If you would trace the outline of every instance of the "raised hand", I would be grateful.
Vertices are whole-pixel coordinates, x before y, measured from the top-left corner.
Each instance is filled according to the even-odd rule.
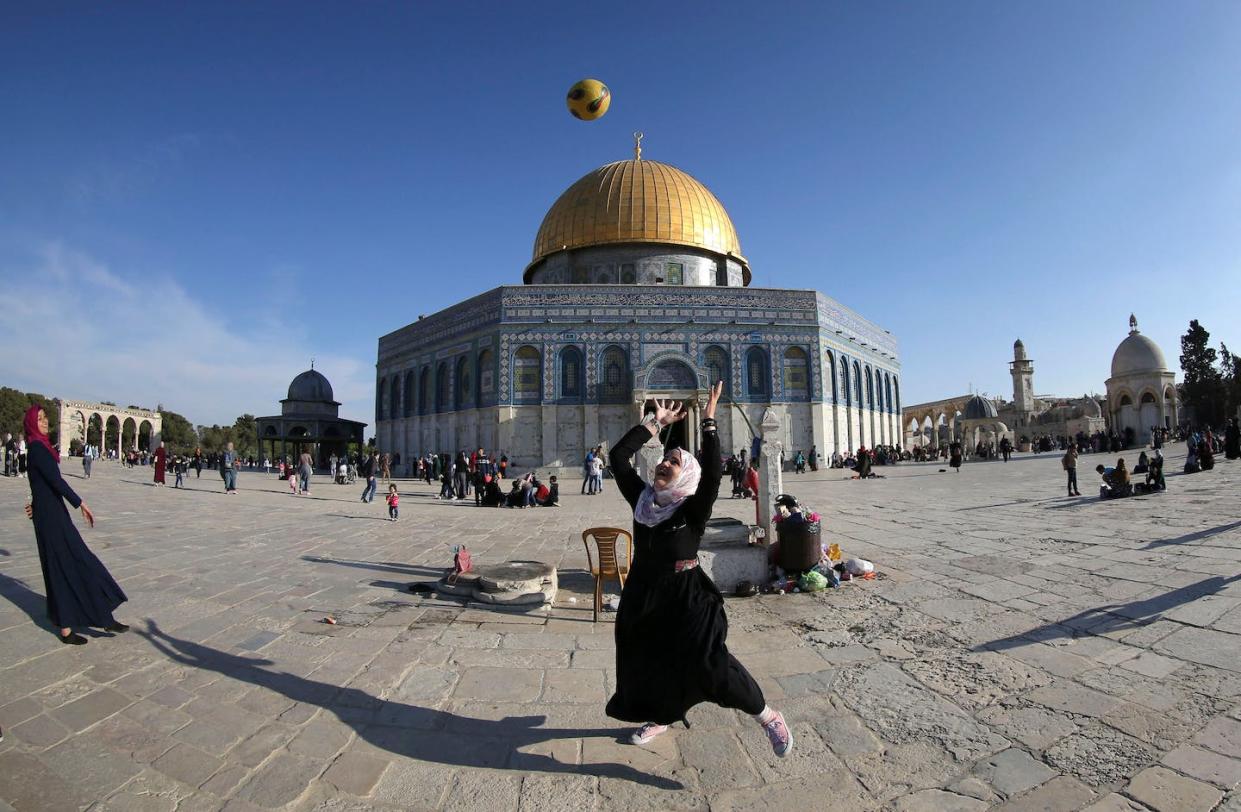
[[[722,394],[723,384],[722,380],[711,387],[708,400],[704,414],[704,418],[715,418],[716,408]]]
[[[662,399],[657,399],[654,401],[655,409],[655,417],[658,424],[662,427],[668,426],[685,418],[687,414],[683,404],[678,401],[666,401]]]

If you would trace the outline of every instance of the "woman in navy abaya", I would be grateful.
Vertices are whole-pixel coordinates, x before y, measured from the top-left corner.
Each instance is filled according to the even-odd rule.
[[[127,626],[115,620],[112,612],[128,598],[99,560],[86,546],[72,520],[65,502],[80,510],[83,518],[93,527],[93,513],[60,475],[59,455],[47,439],[48,419],[42,407],[34,404],[25,414],[24,429],[28,444],[28,464],[31,501],[26,510],[33,523],[45,586],[49,616],[53,624],[60,628],[61,643],[81,645],[87,642],[86,638],[74,632],[73,627],[97,627],[116,633],[127,631]]]

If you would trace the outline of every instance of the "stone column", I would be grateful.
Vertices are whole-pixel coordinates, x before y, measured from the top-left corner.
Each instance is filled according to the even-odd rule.
[[[557,428],[557,406],[545,404],[541,406],[542,432],[542,460],[538,461],[537,466],[544,466],[562,463],[559,459]]]
[[[780,461],[783,445],[780,440],[781,424],[780,417],[769,407],[765,412],[761,423],[762,443],[759,469],[758,520],[769,542],[774,539],[770,518],[776,497],[783,492],[783,482]]]
[[[582,413],[583,439],[583,448],[589,450],[595,446],[605,442],[605,438],[599,437],[598,418],[598,406],[592,403],[588,403],[581,405]],[[577,461],[569,460],[568,464],[572,464]]]
[[[826,404],[819,402],[812,402],[810,406],[811,420],[811,445],[815,448],[821,458],[826,447],[826,438],[827,434],[825,422],[827,413]],[[816,465],[820,464],[820,460],[816,460]],[[808,448],[805,453],[809,454]]]

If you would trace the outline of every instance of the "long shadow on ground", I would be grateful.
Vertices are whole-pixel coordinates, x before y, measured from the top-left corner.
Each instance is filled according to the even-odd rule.
[[[1212,537],[1241,527],[1241,521],[1237,521],[1197,531],[1172,538],[1152,541],[1143,548],[1147,550],[1197,541]]]
[[[1241,579],[1241,574],[1228,578],[1214,576],[1151,598],[1089,609],[1061,621],[1044,625],[1025,633],[980,644],[974,647],[974,651],[993,651],[1010,649],[1061,638],[1073,638],[1085,634],[1102,635],[1112,631],[1147,625],[1159,619],[1164,612],[1203,597],[1215,594],[1229,584]]]
[[[211,671],[279,693],[291,700],[326,709],[348,724],[368,743],[397,755],[426,762],[465,767],[613,776],[662,789],[683,789],[681,782],[641,772],[627,765],[607,763],[577,765],[563,763],[543,754],[518,752],[521,747],[557,740],[621,735],[624,731],[593,728],[540,728],[545,716],[507,717],[496,721],[460,716],[450,712],[379,699],[359,689],[334,685],[264,668],[273,661],[238,656],[169,635],[148,618],[148,630],[133,629],[161,653],[180,664]],[[354,718],[359,710],[372,709],[383,724],[359,722]]]
[[[413,576],[438,578],[444,574],[446,567],[439,568],[407,564],[399,562],[378,562],[344,559],[320,556],[304,555],[301,560],[313,563],[330,564],[340,566],[378,571],[389,572]]]

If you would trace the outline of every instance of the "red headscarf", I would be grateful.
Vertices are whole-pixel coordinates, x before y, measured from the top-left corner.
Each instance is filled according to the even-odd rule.
[[[47,448],[58,464],[60,459],[58,450],[51,445],[48,436],[39,430],[38,423],[38,412],[45,411],[42,406],[35,404],[28,409],[25,415],[23,426],[25,437],[28,444],[37,443]]]

